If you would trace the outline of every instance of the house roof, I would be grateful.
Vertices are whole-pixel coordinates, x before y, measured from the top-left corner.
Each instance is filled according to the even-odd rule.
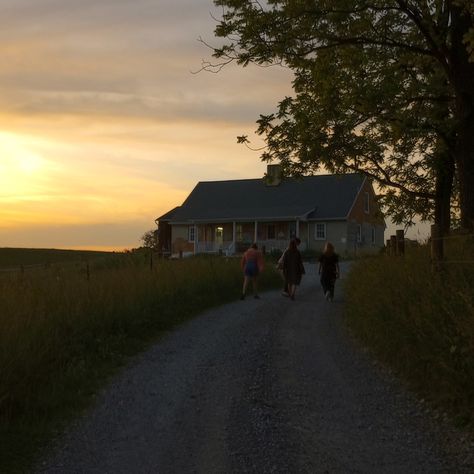
[[[359,192],[365,178],[358,174],[346,174],[344,175],[321,175],[299,178],[284,179],[278,186],[267,186],[262,179],[252,179],[205,182],[199,182],[182,205],[158,219],[167,218],[171,223],[176,222],[201,221],[262,220],[268,219],[275,220],[289,218],[342,219],[346,218]]]
[[[156,221],[171,221],[175,213],[179,208],[180,210],[180,206],[176,206],[176,207],[169,211],[164,214],[156,219]]]

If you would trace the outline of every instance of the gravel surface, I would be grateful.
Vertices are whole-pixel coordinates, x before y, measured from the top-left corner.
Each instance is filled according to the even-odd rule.
[[[99,396],[96,406],[59,441],[54,452],[41,463],[36,473],[184,473],[474,473],[473,446],[456,432],[438,423],[394,380],[382,370],[356,345],[343,329],[342,316],[343,298],[339,284],[334,303],[328,303],[322,296],[313,264],[309,267],[294,302],[274,291],[263,294],[260,299],[247,298],[209,311],[179,328],[132,362]]]

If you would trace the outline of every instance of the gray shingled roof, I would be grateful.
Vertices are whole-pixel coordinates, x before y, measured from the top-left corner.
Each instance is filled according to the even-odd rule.
[[[180,206],[176,206],[176,207],[169,211],[164,214],[156,219],[156,221],[171,221],[175,213],[179,208],[180,210]]]
[[[252,220],[296,218],[308,217],[316,219],[342,219],[346,218],[362,185],[364,176],[356,174],[344,175],[320,175],[308,177],[285,179],[277,186],[267,186],[262,179],[253,179],[225,181],[199,182],[185,201],[179,208],[173,210],[172,215],[165,214],[171,222],[202,221],[220,221],[248,219]]]

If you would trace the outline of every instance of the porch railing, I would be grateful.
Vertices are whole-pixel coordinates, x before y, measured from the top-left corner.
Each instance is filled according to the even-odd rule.
[[[216,241],[201,241],[203,242],[198,242],[197,246],[196,253],[222,253],[226,255],[231,255],[235,253],[235,247],[233,241],[214,242]]]
[[[199,253],[221,253],[228,256],[237,253],[243,253],[251,244],[251,242],[239,242],[225,241],[221,243],[211,241],[207,242],[203,241],[202,242],[198,242],[196,252]],[[278,251],[283,252],[288,246],[289,240],[260,240],[256,242],[260,249],[265,248],[265,253],[270,253],[273,251]],[[304,251],[306,248],[306,244],[302,241],[299,247],[300,251]]]

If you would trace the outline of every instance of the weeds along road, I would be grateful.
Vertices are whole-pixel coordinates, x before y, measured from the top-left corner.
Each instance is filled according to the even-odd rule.
[[[464,454],[449,454],[443,447],[444,433],[432,425],[415,402],[373,364],[345,333],[342,322],[343,297],[338,286],[333,304],[323,299],[313,264],[308,270],[295,302],[283,297],[276,291],[263,294],[260,300],[249,298],[209,311],[175,331],[134,361],[98,398],[97,406],[60,441],[55,453],[41,463],[38,472],[49,473],[184,473],[442,473],[473,472],[473,466]]]

